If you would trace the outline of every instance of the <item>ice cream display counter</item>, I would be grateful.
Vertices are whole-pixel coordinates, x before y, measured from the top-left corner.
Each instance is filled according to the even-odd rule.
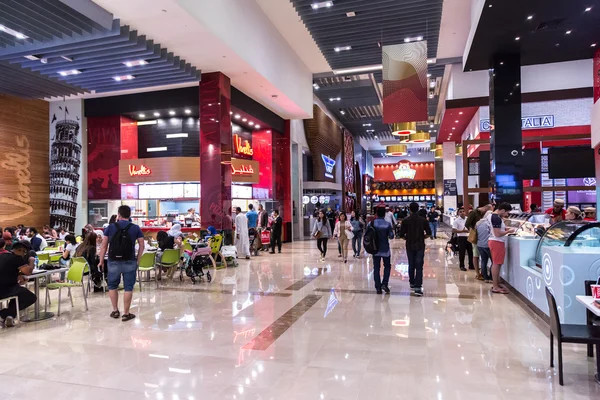
[[[528,301],[530,305],[548,316],[548,311],[544,288],[548,286],[555,296],[562,323],[585,324],[585,308],[575,301],[575,296],[584,294],[584,280],[597,280],[600,275],[600,222],[589,223],[582,221],[561,221],[543,230],[543,224],[533,228],[534,236],[529,234],[509,236],[507,244],[507,256],[501,271],[502,278]]]

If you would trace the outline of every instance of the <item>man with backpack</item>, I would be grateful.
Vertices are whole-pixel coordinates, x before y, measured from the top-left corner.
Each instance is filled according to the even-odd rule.
[[[401,229],[400,238],[406,239],[406,249],[409,267],[409,278],[410,286],[415,296],[423,296],[422,284],[423,282],[423,269],[425,249],[425,239],[432,236],[431,228],[426,218],[421,215],[418,204],[413,202],[410,206],[411,215],[403,221]]]
[[[117,221],[107,227],[104,231],[101,248],[99,256],[99,268],[103,271],[105,263],[105,255],[108,248],[108,283],[109,295],[113,308],[113,310],[110,316],[116,319],[121,317],[122,321],[128,321],[135,318],[135,315],[130,313],[130,308],[132,300],[132,293],[136,280],[137,269],[145,248],[144,243],[143,234],[140,227],[130,222],[131,211],[130,207],[126,205],[122,205],[118,209]],[[124,294],[124,312],[122,318],[118,308],[118,288],[123,276]],[[139,245],[137,255],[135,253],[135,246],[136,240]]]
[[[386,210],[384,206],[379,206],[376,210],[377,218],[368,225],[365,231],[363,242],[364,250],[373,255],[374,273],[374,281],[377,294],[382,294],[382,290],[389,294],[390,292],[388,285],[391,267],[389,239],[394,239],[394,234],[392,224],[385,220]],[[381,280],[380,272],[382,258],[384,265],[384,272],[383,280]]]

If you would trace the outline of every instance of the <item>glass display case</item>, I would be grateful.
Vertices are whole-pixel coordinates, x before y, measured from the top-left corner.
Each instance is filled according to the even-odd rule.
[[[511,212],[505,221],[505,226],[508,228],[517,228],[516,235],[522,237],[530,237],[535,238],[537,235],[536,230],[539,226],[545,228],[550,226],[550,215],[546,214],[542,214],[534,213],[536,214],[521,212]]]
[[[561,221],[548,228],[538,244],[536,252],[536,265],[541,268],[542,259],[542,247],[546,246],[555,247],[576,247],[580,248],[585,247],[600,248],[600,222],[589,223],[585,221]]]

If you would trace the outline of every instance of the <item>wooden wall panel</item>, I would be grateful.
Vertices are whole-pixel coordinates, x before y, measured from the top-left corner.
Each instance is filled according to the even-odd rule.
[[[335,179],[330,179],[325,176],[325,166],[320,154],[324,154],[335,160],[341,151],[343,142],[341,129],[336,124],[319,106],[313,104],[313,118],[309,120],[304,120],[305,133],[309,148],[312,154],[313,170],[313,181],[335,182]],[[336,164],[333,171],[333,175],[335,178],[337,168],[342,168],[342,166]]]
[[[4,227],[20,224],[28,226],[34,226],[40,230],[44,224],[48,224],[50,219],[49,204],[49,105],[46,101],[38,100],[27,100],[0,94],[0,168],[3,177],[0,181],[0,226]]]

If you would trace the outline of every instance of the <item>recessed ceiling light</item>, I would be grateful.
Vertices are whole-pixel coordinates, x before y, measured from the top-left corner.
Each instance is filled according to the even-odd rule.
[[[173,110],[169,111],[169,115],[174,116],[175,115],[175,111],[171,111]]]
[[[246,122],[247,120],[248,119],[244,118],[243,117],[242,122]]]
[[[501,65],[505,64],[501,61],[500,64]]]
[[[333,2],[331,1],[323,1],[325,2],[320,2],[311,4],[312,9],[315,10],[319,9],[320,8],[328,8],[333,6]]]
[[[452,130],[455,130],[457,128],[453,127],[452,126]]]
[[[81,71],[79,70],[73,69],[75,70],[59,71],[59,74],[62,76],[67,76],[81,74]]]
[[[262,127],[260,125],[256,124],[255,127],[255,129],[259,129]]]
[[[191,110],[187,109],[186,108],[184,112],[186,113],[184,114],[190,114],[191,112]]]
[[[527,18],[527,20],[532,20],[533,19],[533,15],[529,15]]]
[[[462,110],[460,113],[459,111],[459,115],[462,115],[463,114]]]
[[[432,76],[431,75],[429,72],[427,75],[428,78]]]
[[[433,128],[434,126],[434,124],[430,124],[430,128]]]
[[[515,37],[515,41],[519,41],[520,39],[520,37]]]
[[[252,122],[251,120],[249,123],[250,126],[253,126],[254,124],[253,120]]]
[[[145,118],[145,114],[142,113],[138,115],[140,118]]]
[[[596,47],[597,45],[598,44],[595,43],[591,44],[591,47]]]
[[[340,110],[340,114],[343,115],[345,115],[346,112],[344,110]]]
[[[568,30],[564,33],[568,35],[571,34],[572,31],[570,30]]]
[[[156,117],[159,117],[160,115],[160,113],[159,112],[155,112],[152,114]]]
[[[239,120],[241,117],[239,114],[236,114],[234,117],[234,118]]]
[[[369,127],[373,125],[370,123],[365,123],[361,126],[366,127],[368,126]]]
[[[587,12],[591,11],[592,7],[587,7],[585,10],[585,12]]]
[[[434,58],[430,58],[428,59],[427,60],[427,64],[434,64],[436,63],[436,59]]]
[[[418,36],[414,37],[408,37],[403,40],[405,41],[403,42],[408,43],[416,41],[420,41],[423,40],[423,36]]]
[[[125,75],[121,76],[116,76],[112,78],[116,81],[131,80],[135,78],[135,76],[131,75]]]
[[[321,87],[317,84],[315,83],[314,82],[313,87],[315,90],[319,90],[320,88]]]
[[[455,120],[455,123],[459,123],[459,120]]]
[[[335,47],[334,50],[335,52],[346,51],[350,50],[353,48],[350,46],[343,46],[339,47]]]
[[[356,13],[354,12],[348,12],[346,13],[347,17],[355,17],[356,15]]]
[[[341,101],[341,98],[340,97],[336,97],[334,98],[330,98],[329,100],[330,102]]]
[[[492,8],[492,4],[491,4],[487,7]]]
[[[18,39],[22,40],[30,38],[22,33],[21,33],[10,28],[3,26],[5,25],[0,25],[0,31],[2,31],[8,34],[13,36]]]
[[[147,61],[143,60],[137,60],[133,61],[129,61],[125,62],[122,63],[128,67],[140,66],[147,65],[148,63]]]

